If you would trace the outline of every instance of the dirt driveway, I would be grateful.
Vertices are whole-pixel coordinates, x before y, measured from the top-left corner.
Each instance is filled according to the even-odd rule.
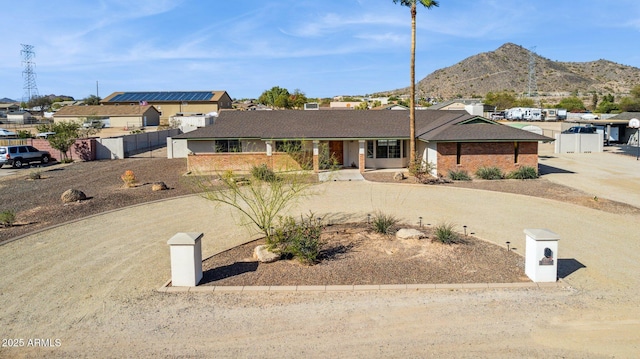
[[[377,208],[411,222],[421,216],[434,224],[445,219],[467,227],[479,237],[501,244],[509,240],[519,253],[524,253],[524,228],[548,228],[560,234],[559,258],[573,264],[565,279],[572,288],[548,288],[335,292],[159,293],[154,290],[170,277],[167,241],[175,232],[204,232],[203,249],[205,257],[249,239],[246,233],[235,225],[232,213],[196,197],[186,197],[127,208],[38,233],[0,247],[0,331],[3,340],[0,357],[275,357],[563,357],[570,358],[599,357],[633,358],[640,352],[640,307],[636,304],[640,291],[640,253],[639,216],[632,214],[619,215],[550,200],[505,193],[456,188],[356,182],[333,182],[322,185],[323,192],[301,204],[299,210],[331,215],[337,218],[361,218]],[[10,347],[11,339],[22,339],[24,346]],[[36,346],[34,339],[41,339],[53,347]]]

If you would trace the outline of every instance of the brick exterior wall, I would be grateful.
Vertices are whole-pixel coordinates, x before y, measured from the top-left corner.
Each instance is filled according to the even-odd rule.
[[[538,142],[519,142],[518,160],[516,164],[514,161],[515,151],[513,142],[507,142],[503,143],[497,142],[495,143],[461,143],[461,151],[460,164],[457,164],[457,143],[438,143],[437,148],[438,153],[437,160],[437,171],[439,176],[447,176],[449,171],[467,171],[471,176],[481,167],[498,167],[505,173],[509,173],[523,166],[529,166],[538,169]]]
[[[188,171],[203,173],[214,171],[218,171],[230,170],[243,172],[250,171],[253,166],[258,166],[264,164],[275,171],[300,170],[301,168],[295,160],[285,153],[273,153],[271,157],[264,153],[213,153],[209,154],[188,155],[187,162]]]
[[[69,157],[75,161],[92,161],[96,159],[96,138],[90,138],[88,139],[78,139],[68,153]],[[39,150],[48,151],[55,160],[60,161],[63,157],[62,153],[52,147],[46,139],[29,139],[30,143],[28,143]]]

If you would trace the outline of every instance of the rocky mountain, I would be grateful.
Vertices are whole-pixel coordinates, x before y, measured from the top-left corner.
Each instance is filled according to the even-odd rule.
[[[529,86],[529,75],[530,51],[514,43],[506,43],[496,50],[472,56],[452,66],[435,71],[417,83],[417,95],[421,97],[436,97],[442,99],[448,99],[460,97],[483,97],[488,92],[497,92],[508,90],[518,93],[527,93]],[[534,54],[537,92],[540,96],[562,97],[575,92],[585,94],[594,91],[600,94],[628,94],[632,87],[640,84],[640,69],[602,59],[589,62],[559,62]],[[394,94],[409,94],[409,87],[386,92]]]

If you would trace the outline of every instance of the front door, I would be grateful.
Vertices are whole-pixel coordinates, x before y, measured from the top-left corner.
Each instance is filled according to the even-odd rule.
[[[329,141],[329,151],[332,157],[336,159],[337,163],[337,164],[342,166],[344,161],[343,158],[344,157],[343,150],[343,145],[344,145],[343,141]]]

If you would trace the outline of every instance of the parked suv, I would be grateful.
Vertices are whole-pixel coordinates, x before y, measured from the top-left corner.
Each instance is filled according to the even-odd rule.
[[[563,133],[597,133],[597,131],[596,127],[592,127],[588,126],[587,127],[575,126],[576,127],[572,127],[562,132]]]
[[[11,146],[0,146],[0,168],[6,164],[12,165],[15,168],[20,168],[25,164],[32,162],[39,162],[43,164],[49,163],[51,156],[48,151],[40,151],[33,146],[23,145],[13,145]]]

